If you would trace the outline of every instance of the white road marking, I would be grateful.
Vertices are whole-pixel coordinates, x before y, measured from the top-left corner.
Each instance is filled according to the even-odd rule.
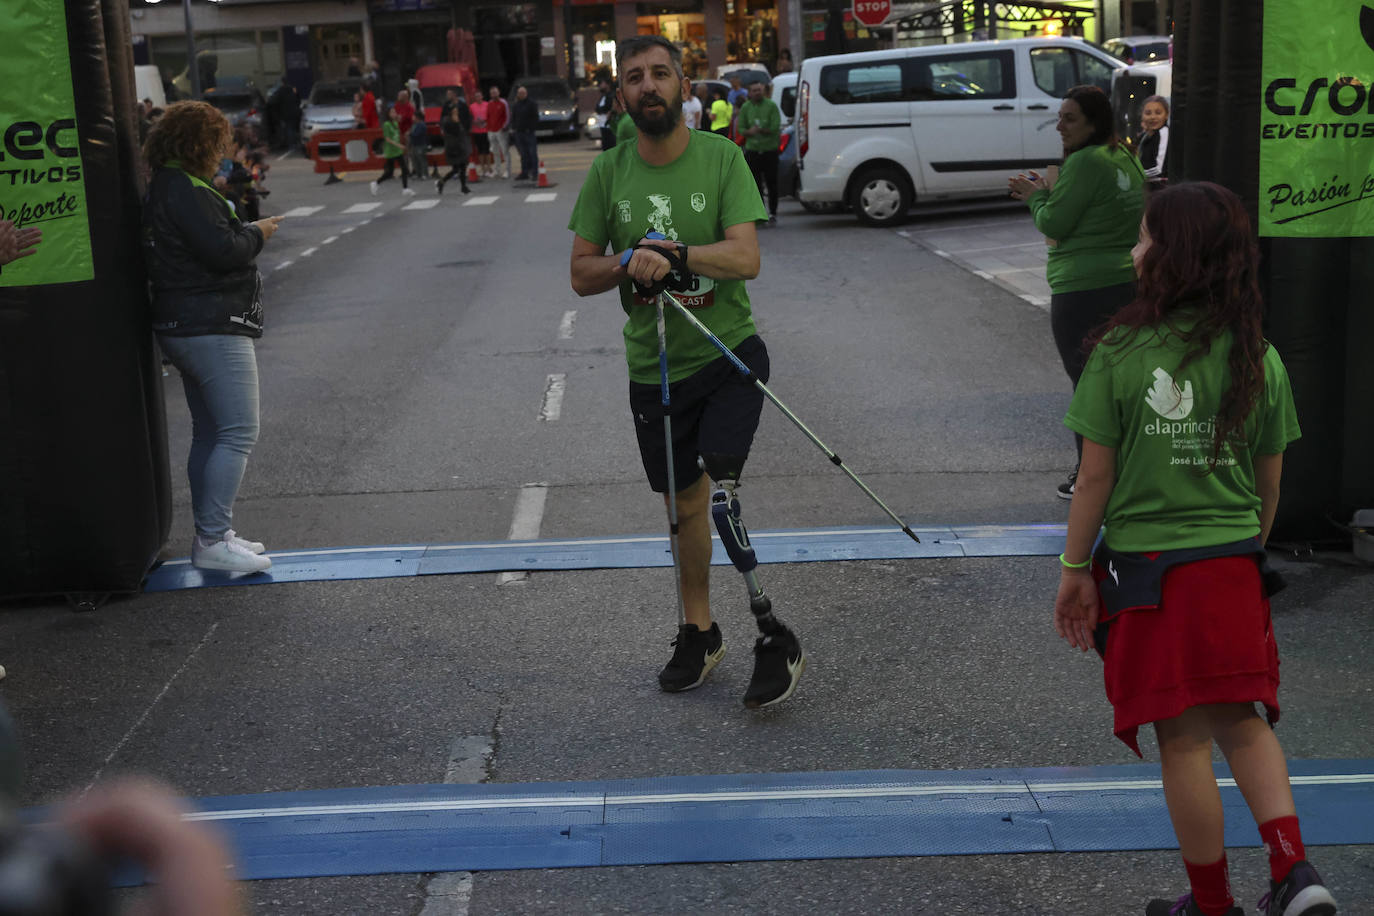
[[[942,250],[936,249],[932,251],[934,254],[943,258],[947,258],[951,256],[946,252]]]
[[[381,206],[381,202],[365,202],[351,205],[342,211],[344,214],[365,213],[370,212]]]
[[[341,230],[341,234],[346,234],[350,233],[354,231],[355,227],[347,227]]]
[[[980,278],[986,280],[991,280],[993,275],[988,272],[978,269],[973,269],[971,272]]]
[[[292,154],[293,150],[288,149],[288,150],[277,157],[274,161],[279,162],[283,160]]]
[[[338,236],[331,236],[322,240],[321,245],[328,245],[338,240]]]
[[[518,494],[512,522],[507,539],[509,541],[533,540],[538,538],[546,501],[547,482],[525,484]],[[529,571],[524,570],[502,572],[498,576],[497,585],[501,586],[527,581],[529,577]]]
[[[419,916],[467,916],[471,901],[474,879],[470,872],[438,873],[426,883],[425,901]],[[444,780],[445,784],[475,784],[485,782],[493,753],[493,738],[478,735],[456,738],[452,744]]]
[[[985,783],[963,784],[901,784],[696,792],[609,796],[603,793],[537,796],[528,795],[498,796],[465,799],[302,806],[197,812],[182,816],[187,821],[244,820],[283,817],[349,816],[444,811],[464,811],[636,805],[667,805],[689,803],[727,803],[819,799],[896,798],[941,795],[1020,795],[1026,792],[1043,793],[1162,790],[1161,779],[1106,779],[1096,780],[1032,783],[1013,781],[999,785]],[[1331,774],[1291,777],[1292,783],[1303,785],[1354,785],[1374,783],[1374,774]],[[1217,778],[1218,785],[1228,789],[1236,786],[1234,778]]]
[[[316,247],[312,247],[302,251],[299,255],[300,258],[309,257],[319,249]]]
[[[285,268],[289,266],[294,262],[291,260],[286,260],[278,264],[277,264],[274,270],[280,270]]]
[[[483,196],[473,197],[464,202],[462,206],[485,206],[493,204],[500,196]]]
[[[83,796],[95,785],[104,771],[147,718],[153,709],[166,694],[172,685],[188,667],[192,660],[209,641],[219,624],[217,622],[211,625],[195,648],[188,654],[179,668],[164,685],[157,695],[110,752],[83,791]]]
[[[426,198],[428,199],[417,200],[405,205],[400,209],[407,210],[420,210],[429,209],[437,206],[440,202],[438,198]]]
[[[542,405],[539,416],[539,421],[557,421],[561,414],[561,407],[566,385],[566,374],[562,373],[548,374]]]
[[[324,209],[324,206],[300,206],[288,211],[281,215],[285,218],[308,217]]]
[[[559,329],[558,338],[562,340],[567,340],[572,338],[573,334],[573,328],[577,313],[574,309],[564,313]]]
[[[528,194],[525,200],[526,203],[549,202],[557,199],[557,192],[541,192]]]

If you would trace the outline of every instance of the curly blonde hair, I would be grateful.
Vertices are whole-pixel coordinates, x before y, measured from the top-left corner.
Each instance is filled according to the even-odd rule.
[[[213,174],[232,135],[230,124],[222,112],[208,103],[199,101],[181,101],[170,104],[149,131],[143,147],[144,154],[151,169],[161,168],[170,161],[178,161],[186,172],[206,179]]]

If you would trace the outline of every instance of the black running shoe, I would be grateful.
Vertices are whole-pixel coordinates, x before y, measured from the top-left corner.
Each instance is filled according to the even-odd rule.
[[[1275,883],[1271,881],[1271,891],[1259,901],[1258,906],[1265,916],[1333,916],[1337,911],[1335,900],[1322,882],[1320,875],[1311,864],[1304,860],[1296,863],[1282,882]]]
[[[1057,494],[1061,499],[1072,500],[1076,487],[1077,470],[1069,475],[1068,479],[1057,487]]]
[[[1151,900],[1146,909],[1146,916],[1205,916],[1194,900],[1192,894],[1188,893],[1172,903],[1164,899],[1158,899]],[[1226,916],[1244,916],[1244,911],[1238,906],[1234,906],[1227,912]]]
[[[779,632],[761,637],[754,643],[755,665],[751,680],[743,700],[745,706],[752,709],[766,707],[781,702],[791,696],[804,670],[806,661],[804,652],[797,637],[789,630],[784,627]]]
[[[722,636],[717,624],[713,622],[709,630],[702,633],[695,624],[679,625],[677,637],[671,643],[675,648],[673,656],[658,676],[661,689],[668,692],[681,692],[700,686],[712,669],[718,664],[725,654]]]

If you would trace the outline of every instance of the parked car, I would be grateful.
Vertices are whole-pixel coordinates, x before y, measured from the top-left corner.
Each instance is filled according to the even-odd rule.
[[[1128,64],[1142,63],[1172,59],[1172,36],[1124,36],[1107,40],[1102,46],[1104,50]]]
[[[763,63],[746,61],[719,65],[717,68],[716,78],[729,82],[730,74],[734,71],[746,70],[755,71],[761,71],[766,78],[769,72],[767,67]]]
[[[798,75],[794,72],[785,72],[772,77],[771,100],[779,107],[781,118],[781,124],[784,128],[791,124],[796,115],[796,106]]]
[[[771,77],[766,69],[743,68],[736,67],[720,74],[719,79],[728,85],[732,85],[732,80],[739,79],[741,88],[746,89],[755,82],[762,82],[767,83],[771,81]]]
[[[537,136],[564,137],[577,137],[579,133],[578,107],[575,95],[567,81],[560,77],[520,77],[511,87],[510,98],[514,99],[517,88],[524,86],[539,108],[539,126],[536,132]]]
[[[202,98],[225,114],[232,126],[248,128],[257,136],[261,135],[266,102],[262,94],[251,81],[232,82],[225,80],[221,84],[202,93]]]
[[[356,124],[352,113],[354,94],[361,89],[362,79],[354,77],[343,79],[315,82],[302,108],[301,141],[304,147],[319,131],[352,129]]]
[[[1093,84],[1109,93],[1119,61],[1082,39],[1041,37],[893,49],[807,58],[801,67],[796,140],[800,159],[800,199],[805,203],[847,203],[865,224],[885,226],[902,222],[914,201],[1006,196],[1008,175],[1029,168],[1041,169],[1062,159],[1062,144],[1055,127],[1059,103],[1072,85]]]

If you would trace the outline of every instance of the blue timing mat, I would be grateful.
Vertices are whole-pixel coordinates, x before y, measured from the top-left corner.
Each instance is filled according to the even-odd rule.
[[[509,571],[544,571],[625,568],[668,567],[672,563],[667,535],[553,540],[343,548],[269,553],[274,565],[268,572],[248,575],[197,570],[185,559],[167,562],[150,574],[143,590],[150,592],[217,586]],[[826,561],[1011,556],[1056,556],[1064,549],[1065,525],[1023,525],[913,529],[921,540],[918,544],[893,527],[879,528],[848,527],[752,532],[750,536],[761,564]],[[712,565],[727,566],[731,562],[715,537]]]
[[[256,879],[564,867],[868,857],[1176,849],[1156,765],[1131,766],[943,771],[873,771],[692,776],[573,783],[434,785],[279,793],[200,799],[193,819],[214,822],[232,840],[240,878]],[[1290,769],[1306,845],[1374,844],[1374,760],[1293,760]],[[1258,833],[1237,788],[1223,778],[1227,846],[1259,846]]]

